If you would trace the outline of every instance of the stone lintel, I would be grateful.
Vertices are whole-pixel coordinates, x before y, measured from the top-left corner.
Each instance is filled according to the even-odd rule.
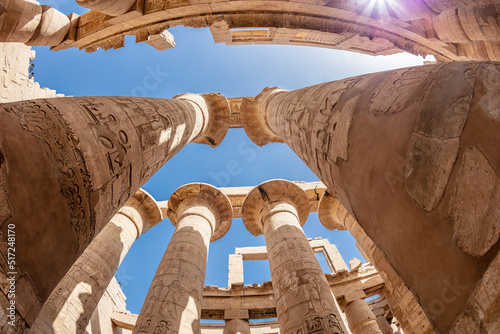
[[[286,92],[286,90],[276,87],[271,88],[266,88],[258,95],[254,99],[248,98],[244,98],[240,106],[240,110],[241,124],[249,138],[258,146],[263,146],[269,143],[278,142],[283,144],[282,138],[272,130],[267,121],[265,111],[265,106],[270,98],[282,92]]]
[[[115,312],[111,314],[111,320],[117,327],[128,330],[133,331],[134,328],[137,321],[137,315],[133,314],[128,314]]]
[[[246,309],[236,309],[232,310],[225,310],[224,313],[224,320],[239,319],[244,319],[248,320],[249,318],[249,311]]]
[[[208,184],[202,183],[191,183],[178,188],[171,196],[168,201],[168,205],[167,216],[175,227],[178,222],[190,207],[197,206],[206,206],[213,214],[215,221],[210,221],[214,218],[204,216],[212,225],[213,231],[211,241],[216,241],[226,234],[231,224],[232,218],[232,208],[227,196],[218,189]],[[204,215],[201,211],[199,214]]]
[[[119,212],[132,220],[138,229],[138,236],[145,233],[151,228],[163,220],[163,214],[158,204],[155,200],[149,193],[142,189],[139,189],[124,205],[119,211]]]
[[[247,196],[244,201],[242,207],[242,215],[243,221],[249,232],[256,236],[263,234],[263,218],[269,211],[278,205],[283,204],[289,204],[295,208],[297,218],[302,226],[307,219],[309,212],[308,198],[304,191],[298,186],[290,181],[282,180],[271,180],[261,184],[253,189]]]
[[[206,144],[216,148],[223,140],[229,128],[230,110],[229,103],[225,96],[219,93],[194,94],[186,93],[174,97],[174,99],[187,100],[197,105],[202,110],[204,118],[204,123],[199,135],[193,140],[190,142],[201,144]]]
[[[318,217],[320,221],[324,227],[330,230],[338,229],[339,230],[346,230],[345,221],[348,216],[349,216],[349,212],[345,209],[339,201],[334,195],[327,191],[325,191],[320,200],[318,208]]]

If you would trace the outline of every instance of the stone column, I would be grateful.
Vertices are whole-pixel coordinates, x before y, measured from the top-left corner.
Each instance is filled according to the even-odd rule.
[[[0,22],[0,42],[19,42],[34,46],[41,46],[45,45],[54,46],[59,44],[63,41],[70,29],[70,18],[52,7],[45,5],[39,5],[37,1],[21,0],[4,0],[2,4],[4,12],[2,12],[2,19]]]
[[[385,314],[376,314],[374,313],[376,317],[376,320],[380,329],[382,332],[382,334],[393,334],[393,330],[391,326],[384,315]]]
[[[252,128],[250,132],[280,138],[295,151],[361,225],[417,297],[424,311],[440,331],[447,332],[463,309],[492,258],[488,253],[499,240],[500,214],[496,204],[500,195],[500,158],[496,143],[500,141],[500,116],[498,108],[500,77],[500,64],[484,62],[458,62],[402,69],[366,75],[318,85],[290,92],[276,89],[265,90],[256,99],[259,103],[253,125],[262,127],[262,132]],[[454,292],[453,300],[447,297]],[[267,138],[260,138],[262,144]]]
[[[356,291],[354,292],[346,293],[340,305],[346,315],[350,330],[354,334],[383,334],[379,327],[375,315],[366,303],[364,299],[366,296],[363,291]]]
[[[64,333],[83,334],[94,311],[120,264],[135,240],[144,233],[163,219],[161,212],[155,201],[148,193],[141,189],[132,197],[126,203],[95,238],[82,254],[53,291],[44,305],[33,325],[30,333],[49,334]]]
[[[168,217],[176,228],[157,270],[140,313],[133,333],[153,334],[166,332],[171,333],[199,333],[199,323],[209,243],[222,237],[230,227],[232,216],[232,207],[227,197],[215,187],[200,183],[193,183],[181,187],[174,192],[168,202]]]
[[[112,16],[117,16],[125,13],[130,10],[132,6],[136,3],[136,0],[76,0],[77,4],[86,8]]]
[[[225,324],[223,334],[250,334],[249,314],[248,310],[225,310],[224,314]]]
[[[282,333],[308,333],[314,330],[322,329],[324,333],[347,333],[341,318],[338,306],[323,272],[301,228],[309,215],[309,206],[308,197],[300,187],[288,181],[280,180],[273,180],[264,183],[253,189],[245,198],[242,208],[242,216],[244,224],[251,233],[256,236],[264,234],[266,243],[280,329]]]
[[[183,147],[189,142],[208,143],[212,146],[218,145],[224,136],[224,121],[229,115],[227,100],[219,94],[184,95],[172,100],[148,98],[124,97],[84,97],[44,99],[0,104],[0,231],[7,237],[7,226],[15,226],[16,240],[16,271],[28,276],[39,296],[24,300],[19,296],[16,303],[20,310],[30,310],[33,300],[39,299],[42,304],[81,253],[124,203],[160,168]],[[29,315],[34,320],[40,310]]]

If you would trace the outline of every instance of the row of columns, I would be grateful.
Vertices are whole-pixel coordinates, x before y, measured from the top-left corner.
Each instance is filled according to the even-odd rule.
[[[309,214],[308,198],[303,190],[293,183],[282,180],[273,180],[262,184],[252,190],[243,202],[243,221],[252,234],[265,236],[280,328],[283,333],[303,333],[320,328],[326,333],[347,333],[338,305],[320,266],[301,228]],[[228,198],[219,189],[206,184],[197,183],[186,185],[176,190],[169,199],[167,215],[176,228],[155,275],[133,333],[155,333],[159,330],[170,330],[182,333],[199,333],[199,322],[209,244],[225,235],[231,224],[232,208]],[[145,191],[139,190],[118,212],[91,243],[54,290],[43,307],[30,332],[39,334],[54,333],[84,333],[93,312],[115,272],[136,238],[162,220],[162,213],[155,200]],[[342,305],[353,334],[381,333],[374,315],[364,300],[365,294],[361,292],[344,297]],[[227,310],[225,315],[226,323],[224,333],[250,333],[248,310]]]
[[[499,240],[494,226],[484,223],[485,228],[473,233],[467,233],[491,211],[495,222],[497,211],[488,200],[478,201],[478,191],[488,199],[495,195],[499,160],[495,143],[499,141],[498,120],[498,65],[490,63],[454,63],[377,73],[314,86],[291,92],[269,89],[258,95],[250,114],[242,105],[243,126],[251,138],[268,135],[273,140],[279,138],[289,145],[318,176],[379,247],[415,295],[439,331],[447,331],[460,313],[492,257],[488,252]],[[3,204],[1,217],[2,233],[10,223],[16,224],[19,251],[17,259],[20,269],[28,273],[43,302],[73,263],[107,222],[150,176],[188,142],[206,142],[215,147],[219,137],[207,134],[208,128],[225,135],[229,110],[226,99],[218,94],[200,96],[185,96],[172,100],[122,97],[64,98],[11,103],[0,106],[0,198]],[[290,203],[276,205],[268,202],[269,214],[261,218],[261,231],[253,226],[255,233],[265,233],[268,243],[274,243],[273,230],[279,228],[299,240],[292,228],[279,225],[283,217],[301,219],[300,212]],[[437,311],[433,306],[447,289],[450,281],[464,289],[453,301]],[[475,179],[484,179],[484,174],[492,180],[491,184],[481,183],[471,191],[468,185]],[[324,319],[331,305],[314,306]],[[431,261],[437,251],[445,258],[444,262]],[[273,271],[280,272],[282,259],[277,258]],[[284,275],[284,280],[295,281],[297,277]],[[33,182],[42,182],[43,186],[32,188]],[[314,272],[314,267],[305,267],[305,272]],[[261,145],[270,139],[257,138]],[[268,192],[259,190],[264,200]],[[415,267],[426,267],[425,271],[416,271]],[[398,233],[388,233],[386,227]]]

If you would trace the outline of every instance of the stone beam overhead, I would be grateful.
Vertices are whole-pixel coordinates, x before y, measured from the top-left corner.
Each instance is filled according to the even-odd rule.
[[[256,236],[264,233],[268,254],[270,271],[273,282],[273,292],[275,297],[277,314],[281,333],[291,333],[306,332],[317,326],[323,328],[327,332],[336,333],[343,333],[347,332],[336,301],[326,280],[323,272],[315,256],[301,227],[305,222],[309,214],[308,199],[303,190],[293,183],[282,180],[272,180],[261,184],[253,189],[247,196],[243,204],[242,219],[249,232]]]
[[[434,55],[438,61],[481,60],[498,60],[500,44],[497,19],[499,0],[475,0],[472,7],[470,1],[435,0],[415,1],[382,1],[378,2],[353,0],[312,2],[307,0],[287,1],[226,1],[210,0],[201,2],[184,0],[175,1],[159,0],[155,1],[79,0],[80,4],[94,9],[78,18],[72,15],[64,19],[66,27],[72,26],[69,34],[62,33],[69,30],[57,30],[58,37],[52,39],[48,45],[52,45],[54,50],[76,47],[91,52],[101,48],[106,49],[123,47],[125,35],[136,35],[136,42],[144,42],[168,28],[182,25],[190,27],[209,27],[215,42],[223,42],[230,45],[249,44],[289,44],[333,48],[375,55],[386,55],[405,51],[413,54]],[[21,19],[30,23],[32,33],[36,28],[40,13],[33,15],[32,11],[24,11]],[[8,4],[16,2],[17,8],[5,7],[7,12],[18,13],[27,1],[19,0],[5,0]],[[14,28],[13,33],[28,36],[23,29]],[[17,27],[11,22],[8,27]]]
[[[124,14],[130,10],[132,6],[137,7],[136,3],[140,4],[141,8],[143,1],[129,0],[76,0],[77,4],[79,5],[110,16],[116,16]],[[140,8],[138,12],[141,12]]]
[[[333,273],[337,273],[347,271],[347,266],[344,261],[337,249],[336,246],[329,243],[328,239],[324,239],[320,237],[313,240],[308,239],[310,245],[314,252],[315,253],[324,253],[325,258]],[[268,256],[266,246],[260,246],[254,247],[235,248],[235,255],[239,255],[242,256],[242,261],[263,260],[268,260]]]

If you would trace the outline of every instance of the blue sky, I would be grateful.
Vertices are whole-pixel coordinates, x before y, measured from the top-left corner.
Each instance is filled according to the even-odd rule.
[[[178,27],[168,30],[175,36],[176,48],[160,52],[144,43],[136,44],[133,37],[126,38],[125,49],[100,51],[90,54],[74,49],[55,52],[46,47],[36,47],[35,78],[43,87],[48,87],[66,95],[81,96],[126,96],[130,95],[166,98],[185,92],[198,93],[219,92],[228,97],[254,96],[267,86],[277,86],[291,90],[366,73],[422,64],[422,58],[404,54],[394,56],[374,57],[334,50],[292,46],[228,46],[214,43],[209,30]],[[190,182],[204,182],[217,186],[254,186],[274,178],[303,181],[319,180],[285,144],[270,144],[261,149],[250,141],[242,129],[230,129],[222,144],[214,149],[205,145],[189,144],[148,181],[144,187],[158,201],[166,200],[179,187]],[[154,274],[175,228],[166,219],[136,241],[116,274],[127,297],[127,307],[133,314],[139,312]],[[254,237],[245,228],[240,219],[234,219],[231,227],[226,236],[210,245],[205,284],[227,287],[228,255],[234,253],[235,247],[265,245],[263,237]],[[346,262],[355,257],[362,259],[348,231],[327,231],[319,222],[316,214],[311,214],[303,229],[308,237],[326,237],[338,247]],[[270,279],[269,268],[265,261],[244,262],[245,284],[260,283]],[[72,0],[45,1],[68,15],[72,12],[82,13],[87,10],[77,7]],[[237,164],[236,173],[228,178],[217,177],[227,170],[228,164]]]

